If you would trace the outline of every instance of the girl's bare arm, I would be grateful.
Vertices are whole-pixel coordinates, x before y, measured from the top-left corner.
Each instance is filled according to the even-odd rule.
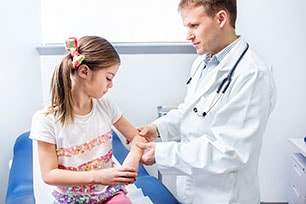
[[[75,185],[94,184],[111,185],[128,184],[134,182],[137,175],[137,169],[132,167],[126,166],[104,169],[88,171],[75,171],[60,169],[58,167],[58,162],[56,152],[56,148],[54,144],[38,141],[38,153],[41,172],[42,177],[45,183],[52,185]]]
[[[132,167],[138,169],[139,162],[141,158],[143,153],[142,149],[136,146],[137,141],[138,142],[147,142],[147,140],[143,137],[139,135],[138,136],[138,131],[123,115],[114,125],[117,130],[123,134],[130,143],[130,151],[123,163],[122,166],[125,167]]]

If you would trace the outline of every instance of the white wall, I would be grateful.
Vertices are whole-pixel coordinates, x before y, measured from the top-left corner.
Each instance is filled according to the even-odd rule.
[[[306,27],[304,21],[306,14],[304,10],[306,6],[306,1],[298,0],[285,1],[281,0],[238,0],[239,12],[237,31],[248,40],[251,46],[255,50],[273,66],[278,90],[278,100],[276,108],[272,114],[264,137],[262,153],[260,164],[260,172],[262,200],[266,202],[284,202],[288,201],[290,155],[291,150],[287,141],[288,137],[303,137],[306,133],[305,119],[306,115],[306,94],[303,89],[306,73],[306,62],[304,58],[306,54]],[[8,161],[11,156],[13,142],[18,134],[28,129],[33,111],[39,108],[42,102],[39,67],[39,59],[34,47],[40,43],[39,0],[23,1],[14,1],[7,1],[0,7],[1,45],[1,72],[0,91],[2,98],[0,104],[1,116],[1,149],[3,153],[0,158],[1,174],[0,200],[1,204],[5,194],[8,173],[7,166]],[[122,56],[123,63],[116,79],[115,86],[111,92],[125,114],[136,126],[150,121],[156,117],[156,105],[171,105],[181,99],[184,94],[184,85],[189,68],[188,63],[192,61],[193,56],[187,55],[183,57],[156,55],[135,56],[131,55]],[[21,46],[21,50],[16,50],[17,43]],[[169,76],[169,72],[176,72]],[[20,10],[15,10],[22,7],[26,7]],[[166,72],[164,76],[161,72]],[[20,38],[21,34],[24,40]],[[169,78],[161,78],[165,76]]]
[[[260,163],[261,192],[263,200],[267,202],[272,201],[288,201],[289,181],[290,154],[292,149],[287,141],[288,137],[302,137],[306,135],[306,92],[304,91],[306,72],[306,43],[305,39],[306,33],[306,25],[304,21],[306,14],[304,10],[306,7],[306,1],[300,0],[292,0],[288,1],[282,0],[239,0],[239,7],[238,30],[247,38],[253,48],[269,62],[274,68],[274,73],[278,91],[278,99],[276,109],[272,114],[264,136],[262,153]]]
[[[122,0],[114,0],[110,1],[102,0],[64,0],[42,0],[43,41],[47,43],[57,43],[61,42],[63,37],[70,36],[97,35],[102,35],[109,40],[113,42],[141,42],[180,41],[184,38],[184,28],[180,25],[181,21],[180,17],[177,13],[177,4],[179,0]],[[67,11],[67,7],[71,11],[75,11],[82,10],[83,17],[68,22],[61,19],[70,19],[73,14]],[[82,25],[81,30],[79,25]]]
[[[39,108],[42,102],[42,91],[41,86],[39,56],[35,48],[41,41],[40,10],[40,0],[34,0],[23,1],[15,0],[8,0],[6,1],[1,1],[0,12],[0,25],[1,29],[0,34],[0,62],[0,93],[1,97],[0,106],[0,114],[1,112],[0,122],[1,126],[0,131],[1,140],[0,145],[1,154],[0,161],[1,170],[0,171],[0,203],[5,203],[5,198],[9,173],[8,166],[9,161],[12,156],[13,144],[18,135],[29,129],[32,115],[35,110]]]

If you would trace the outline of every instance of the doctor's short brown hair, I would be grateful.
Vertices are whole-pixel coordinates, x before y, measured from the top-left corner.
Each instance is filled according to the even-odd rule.
[[[202,6],[205,8],[207,15],[211,16],[215,15],[218,11],[222,10],[226,10],[229,14],[230,16],[230,23],[233,28],[235,28],[236,21],[237,15],[237,5],[236,0],[180,0],[178,7],[178,10],[180,10],[184,8],[196,6]]]

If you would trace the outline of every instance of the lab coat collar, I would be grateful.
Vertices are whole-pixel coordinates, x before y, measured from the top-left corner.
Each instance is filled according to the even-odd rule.
[[[217,71],[227,71],[231,70],[234,65],[241,54],[246,47],[247,45],[246,41],[241,37],[240,37],[237,39],[238,41],[234,47],[230,50],[228,54],[224,57],[216,68],[219,70]]]
[[[220,63],[209,72],[206,73],[205,79],[200,82],[197,80],[195,84],[199,83],[198,88],[195,88],[196,86],[197,85],[193,85],[193,87],[198,90],[195,90],[189,108],[193,108],[194,105],[199,99],[201,97],[211,89],[218,89],[213,86],[217,81],[218,85],[222,82],[220,82],[220,78],[223,79],[232,68],[239,57],[243,51],[246,47],[246,42],[241,36],[239,40],[237,43],[223,59]]]

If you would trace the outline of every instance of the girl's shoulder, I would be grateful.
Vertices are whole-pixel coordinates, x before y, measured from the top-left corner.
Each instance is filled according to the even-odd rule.
[[[104,95],[104,96],[98,99],[96,99],[95,98],[94,103],[100,107],[109,108],[116,106],[116,105],[108,95]]]
[[[43,108],[43,109],[37,111],[33,114],[31,127],[31,131],[30,138],[36,140],[38,140],[46,142],[53,144],[55,144],[54,133],[55,133],[56,125],[56,120],[54,116],[54,114],[47,114],[48,109],[47,108]]]
[[[43,120],[46,119],[54,119],[54,114],[53,114],[50,112],[48,107],[47,106],[35,112],[33,116],[33,119]]]
[[[112,123],[119,119],[120,118],[122,114],[122,112],[119,107],[118,107],[116,103],[114,103],[112,99],[109,96],[105,95],[102,98],[94,100],[94,104],[95,108],[97,111],[95,111],[96,113],[104,115],[102,114],[104,114],[108,116],[112,122]]]

